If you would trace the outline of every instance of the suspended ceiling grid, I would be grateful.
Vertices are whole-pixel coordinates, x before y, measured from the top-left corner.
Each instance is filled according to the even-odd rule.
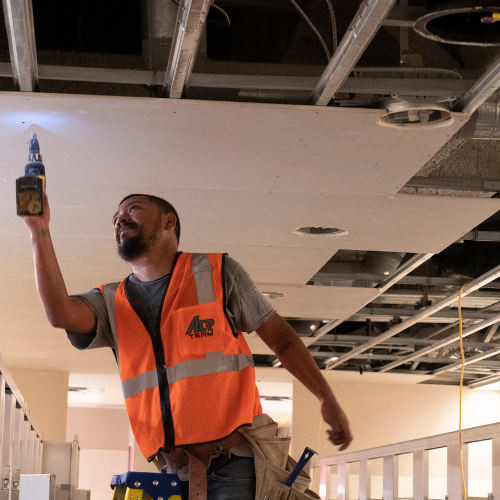
[[[52,235],[70,293],[87,290],[101,283],[121,279],[130,269],[116,256],[110,220],[120,199],[131,192],[146,192],[167,197],[178,209],[182,224],[181,249],[187,251],[230,251],[266,289],[283,288],[288,295],[275,306],[285,315],[306,316],[309,309],[326,318],[346,318],[372,298],[373,290],[317,288],[303,286],[339,248],[349,248],[414,252],[433,252],[441,250],[499,209],[499,200],[394,195],[467,119],[459,114],[451,127],[422,132],[401,132],[376,126],[377,110],[344,109],[295,106],[106,97],[7,93],[0,94],[0,145],[3,153],[0,164],[0,212],[2,219],[0,251],[1,299],[4,320],[0,326],[2,353],[10,367],[112,373],[115,369],[111,352],[79,353],[68,344],[64,332],[53,330],[46,321],[35,291],[28,231],[14,213],[14,179],[22,174],[30,133],[38,131],[46,172],[52,212]],[[314,239],[291,234],[294,227],[338,225],[351,232],[346,238]]]

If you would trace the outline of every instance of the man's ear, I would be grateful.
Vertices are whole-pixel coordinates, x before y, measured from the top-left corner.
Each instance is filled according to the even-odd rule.
[[[168,213],[170,214],[165,214],[165,220],[164,227],[167,231],[168,230],[174,229],[177,223],[177,219],[174,213]]]

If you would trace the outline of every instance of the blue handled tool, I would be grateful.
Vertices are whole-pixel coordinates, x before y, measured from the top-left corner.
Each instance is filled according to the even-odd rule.
[[[307,447],[306,447],[300,459],[291,474],[288,478],[285,483],[286,486],[291,487],[302,470],[308,462],[313,455],[318,453],[313,450]]]

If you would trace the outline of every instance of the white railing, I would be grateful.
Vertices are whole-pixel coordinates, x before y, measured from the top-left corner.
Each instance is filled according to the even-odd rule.
[[[0,445],[0,500],[19,500],[19,486],[21,474],[40,474],[42,469],[43,445],[41,431],[8,370],[4,360],[0,357],[0,430],[1,434]]]
[[[348,452],[319,460],[316,468],[320,470],[320,495],[323,500],[331,500],[331,479],[333,471],[337,468],[337,500],[349,500],[349,478],[351,464],[359,464],[359,500],[370,500],[371,477],[369,460],[383,459],[383,500],[394,500],[400,498],[398,490],[398,456],[412,453],[413,459],[413,500],[429,500],[429,450],[446,448],[447,452],[446,484],[448,500],[462,500],[462,482],[460,462],[460,447],[458,431],[355,452]],[[466,484],[468,480],[468,467],[469,443],[491,440],[492,444],[492,499],[500,499],[500,423],[488,425],[462,430],[464,472]]]

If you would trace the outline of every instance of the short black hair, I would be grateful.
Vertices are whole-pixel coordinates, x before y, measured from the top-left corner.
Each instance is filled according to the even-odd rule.
[[[145,194],[130,194],[121,200],[120,205],[129,198],[139,196],[147,197],[151,202],[155,204],[159,207],[161,212],[167,214],[172,213],[176,216],[177,222],[176,220],[175,232],[177,237],[178,243],[180,239],[180,233],[181,229],[179,217],[177,212],[173,205],[164,199],[153,195]]]

